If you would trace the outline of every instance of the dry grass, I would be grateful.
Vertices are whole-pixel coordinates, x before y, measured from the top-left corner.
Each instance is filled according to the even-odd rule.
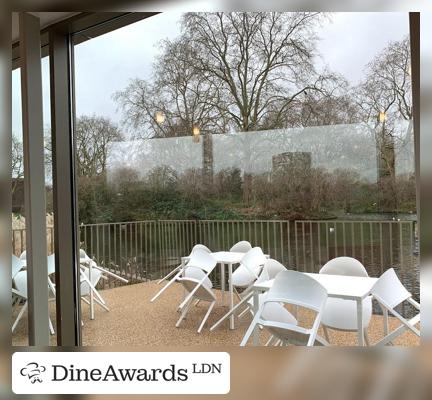
[[[150,299],[160,287],[152,282],[120,287],[102,291],[102,295],[110,309],[110,313],[96,306],[95,320],[89,320],[89,307],[82,302],[83,322],[83,345],[88,346],[156,346],[230,346],[239,344],[251,320],[251,315],[246,315],[240,319],[236,319],[236,330],[229,330],[227,321],[212,333],[208,328],[219,319],[228,310],[228,306],[217,303],[201,334],[196,332],[200,322],[207,309],[207,304],[200,304],[192,309],[179,328],[174,327],[179,315],[176,310],[182,298],[183,290],[179,285],[174,285],[169,289],[154,303],[150,303]],[[352,346],[357,344],[357,333],[334,331],[330,331],[331,344],[343,346]],[[383,333],[381,316],[374,315],[368,330],[369,336],[372,344],[382,338]],[[13,336],[13,345],[27,345],[26,314]],[[394,345],[407,346],[414,346],[419,345],[420,341],[413,333],[407,332],[395,341]],[[390,317],[390,328],[398,327],[398,322]],[[300,319],[310,322],[311,315],[301,314]],[[52,321],[55,321],[54,303],[51,308]],[[52,344],[56,345],[55,336],[52,336]],[[225,296],[225,305],[228,301],[228,296]],[[218,301],[221,295],[217,290]]]

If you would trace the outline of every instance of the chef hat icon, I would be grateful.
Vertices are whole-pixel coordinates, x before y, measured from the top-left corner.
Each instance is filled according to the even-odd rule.
[[[47,370],[44,366],[40,366],[38,363],[34,362],[29,362],[26,367],[22,368],[20,372],[22,376],[27,376],[33,385],[36,382],[42,382],[42,380],[39,375]]]

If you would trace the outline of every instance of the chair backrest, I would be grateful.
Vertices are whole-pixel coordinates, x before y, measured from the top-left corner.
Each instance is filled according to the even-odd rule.
[[[198,289],[194,292],[193,297],[194,298],[202,300],[211,302],[215,300],[215,296],[209,287],[205,285],[200,285]],[[177,278],[178,280],[184,287],[189,293],[193,291],[196,286],[198,285],[201,280],[188,277]]]
[[[273,279],[277,276],[279,272],[286,271],[286,267],[276,260],[272,259],[267,259],[264,265],[263,272],[264,270],[268,277],[268,279]]]
[[[16,256],[13,253],[12,255],[12,278],[14,278],[17,273],[22,269],[24,265],[23,260],[21,260]]]
[[[84,267],[83,272],[85,275],[90,281],[95,288],[101,278],[102,273],[101,271],[96,269],[92,269],[91,280],[89,278],[89,269]],[[90,292],[90,288],[87,282],[83,281],[81,281],[81,296],[84,296],[89,294]]]
[[[319,272],[320,274],[324,274],[343,275],[349,276],[368,277],[368,273],[362,263],[356,259],[351,257],[342,256],[333,259],[329,261],[323,266]]]
[[[198,244],[193,247],[189,256],[189,257],[197,250],[202,250],[208,253],[211,253],[211,250],[209,248],[202,244]]]
[[[327,299],[327,292],[325,288],[313,278],[300,272],[290,270],[286,270],[278,273],[271,288],[268,293],[264,302],[272,301],[276,301],[288,304],[295,304],[312,310],[318,312],[320,312],[323,308]]]
[[[27,298],[27,271],[19,271],[15,276],[13,280],[15,285],[15,287],[20,294],[24,297]]]
[[[192,252],[189,262],[187,264],[188,267],[194,267],[199,268],[207,272],[207,273],[214,269],[216,265],[216,261],[214,257],[207,251],[201,248],[198,248]]]
[[[252,246],[250,242],[246,241],[239,241],[231,247],[230,251],[233,252],[247,253],[248,251],[252,249]]]
[[[267,329],[272,334],[286,342],[299,345],[312,345],[316,344],[316,337],[327,298],[327,292],[325,288],[312,278],[306,275],[296,271],[286,270],[278,273],[276,277],[273,285],[264,299],[261,311],[261,315],[259,323]],[[279,318],[275,320],[267,319],[266,314],[271,316],[271,313],[266,313],[268,307],[280,303],[296,305],[309,309],[315,312],[314,322],[311,328],[302,327],[298,326],[298,321],[290,315],[290,318],[283,320]]]
[[[391,268],[384,272],[372,288],[371,293],[379,300],[383,302],[392,309],[406,300],[412,296],[408,291],[403,285],[400,281],[395,272],[393,268]]]
[[[254,247],[246,253],[242,259],[241,258],[240,266],[243,266],[249,271],[257,277],[267,260],[260,247]]]
[[[84,260],[88,259],[89,258],[86,252],[82,249],[80,249],[79,254],[79,256],[81,261]]]
[[[191,266],[187,266],[184,272],[184,277],[194,279],[198,281],[202,281],[204,279],[203,285],[204,285],[209,288],[212,288],[212,282],[203,270],[199,268]]]
[[[47,257],[48,272],[48,276],[54,273],[55,273],[55,254],[53,254]]]
[[[22,260],[26,260],[26,250],[24,250],[21,254],[19,258]]]
[[[278,273],[287,270],[282,264],[277,261],[273,259],[267,259],[261,272],[256,282],[259,283],[269,280],[274,279]]]

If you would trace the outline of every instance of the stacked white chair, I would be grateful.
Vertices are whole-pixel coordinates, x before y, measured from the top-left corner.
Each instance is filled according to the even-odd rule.
[[[14,278],[13,281],[15,288],[12,288],[13,294],[24,300],[24,304],[21,309],[16,318],[12,326],[12,332],[14,332],[25,311],[26,311],[28,307],[27,286],[27,272],[28,271],[24,270],[17,273]],[[49,317],[49,329],[51,334],[55,334],[54,330],[53,325]]]
[[[128,280],[104,268],[96,263],[96,261],[89,257],[83,249],[80,249],[79,255],[80,259],[81,296],[81,299],[85,302],[90,305],[90,318],[95,319],[94,308],[94,302],[107,311],[110,309],[106,306],[106,303],[96,288],[98,282],[102,279],[108,279],[108,275],[123,282],[128,283]]]
[[[273,259],[267,259],[259,276],[255,283],[262,282],[274,279],[279,272],[286,271],[286,268],[279,262]],[[242,300],[238,303],[216,323],[209,329],[212,331],[218,327],[223,321],[233,314],[243,305],[247,306],[245,310],[239,315],[239,317],[245,312],[249,311],[253,314],[253,291],[250,290],[242,296]],[[273,303],[267,307],[272,310],[272,314],[278,314],[277,318],[280,320],[289,320],[291,314],[281,305]],[[259,305],[261,305],[267,293],[259,294]]]
[[[239,241],[231,247],[230,252],[235,252],[246,253],[253,248],[249,241]]]
[[[302,273],[294,271],[281,271],[276,277],[272,286],[263,300],[240,345],[245,346],[256,328],[260,326],[267,330],[283,345],[291,344],[312,346],[317,344],[326,346],[328,342],[318,336],[318,330],[327,298],[327,292],[325,288],[312,278]],[[280,304],[298,306],[309,310],[315,313],[312,327],[308,328],[299,326],[297,319],[291,314],[289,319],[282,321],[278,319],[278,315],[274,315],[271,304]]]
[[[402,284],[396,274],[393,267],[382,274],[372,289],[371,293],[378,302],[382,308],[384,313],[384,338],[375,345],[385,345],[390,343],[396,338],[408,330],[420,337],[420,331],[416,326],[420,321],[420,304],[413,299],[411,294]],[[409,319],[404,318],[395,308],[405,302],[411,304],[415,310],[419,311],[415,316]],[[400,322],[400,326],[391,332],[388,332],[388,313],[392,314]]]
[[[358,331],[357,312],[357,302],[353,300],[348,300],[336,298],[328,298],[321,321],[323,328],[326,340],[330,342],[328,332],[328,328],[336,330],[353,332]],[[368,277],[368,273],[361,262],[353,258],[344,256],[335,258],[329,261],[323,266],[319,272],[321,274],[341,275],[363,277]],[[363,310],[363,324],[365,341],[369,346],[369,341],[367,331],[372,315],[372,297],[370,296],[364,299],[362,304]]]
[[[88,298],[91,294],[92,291],[95,294],[94,301],[100,306],[107,311],[110,309],[107,307],[105,302],[98,292],[95,288],[102,277],[102,272],[97,269],[92,270],[91,279],[90,278],[89,268],[82,268],[81,271],[80,287],[81,299],[86,303],[90,305]]]
[[[239,289],[243,290],[243,295],[246,295],[251,288],[254,283],[258,278],[267,260],[260,247],[254,247],[245,254],[241,261],[239,266],[235,270],[232,274],[232,285],[236,293],[241,300],[243,298],[239,295],[238,290]]]
[[[211,253],[211,252],[206,246],[201,244],[196,244],[192,249],[191,253],[187,256],[181,257],[181,264],[178,266],[164,277],[158,281],[158,284],[162,283],[163,281],[172,277],[165,286],[160,289],[153,297],[149,302],[153,302],[169,287],[183,274],[184,270],[193,254],[197,250],[203,250],[204,252]]]
[[[197,332],[200,333],[212,310],[216,302],[216,297],[212,290],[212,284],[209,278],[210,273],[212,272],[216,265],[216,260],[205,249],[196,249],[191,255],[186,267],[185,267],[183,276],[177,278],[178,282],[180,282],[188,293],[179,308],[182,310],[180,317],[175,326],[178,327],[188,312],[191,304],[193,300],[198,300],[210,303],[209,307],[199,327]]]

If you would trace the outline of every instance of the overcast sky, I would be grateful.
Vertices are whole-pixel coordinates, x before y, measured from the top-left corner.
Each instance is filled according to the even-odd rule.
[[[113,93],[124,88],[133,77],[149,79],[151,75],[152,63],[158,52],[158,43],[163,39],[176,37],[179,33],[181,12],[170,12],[157,15],[78,45],[75,49],[76,97],[76,115],[91,114],[103,115],[118,123],[122,118],[112,97]],[[334,13],[330,21],[325,23],[318,31],[320,39],[318,49],[324,61],[333,70],[342,74],[355,85],[362,77],[365,65],[391,41],[401,39],[409,33],[408,13]],[[14,70],[12,80],[12,126],[14,134],[21,135],[21,106],[19,70]],[[48,59],[44,58],[42,64],[43,86],[44,125],[49,127],[49,83],[48,76],[49,70]]]

